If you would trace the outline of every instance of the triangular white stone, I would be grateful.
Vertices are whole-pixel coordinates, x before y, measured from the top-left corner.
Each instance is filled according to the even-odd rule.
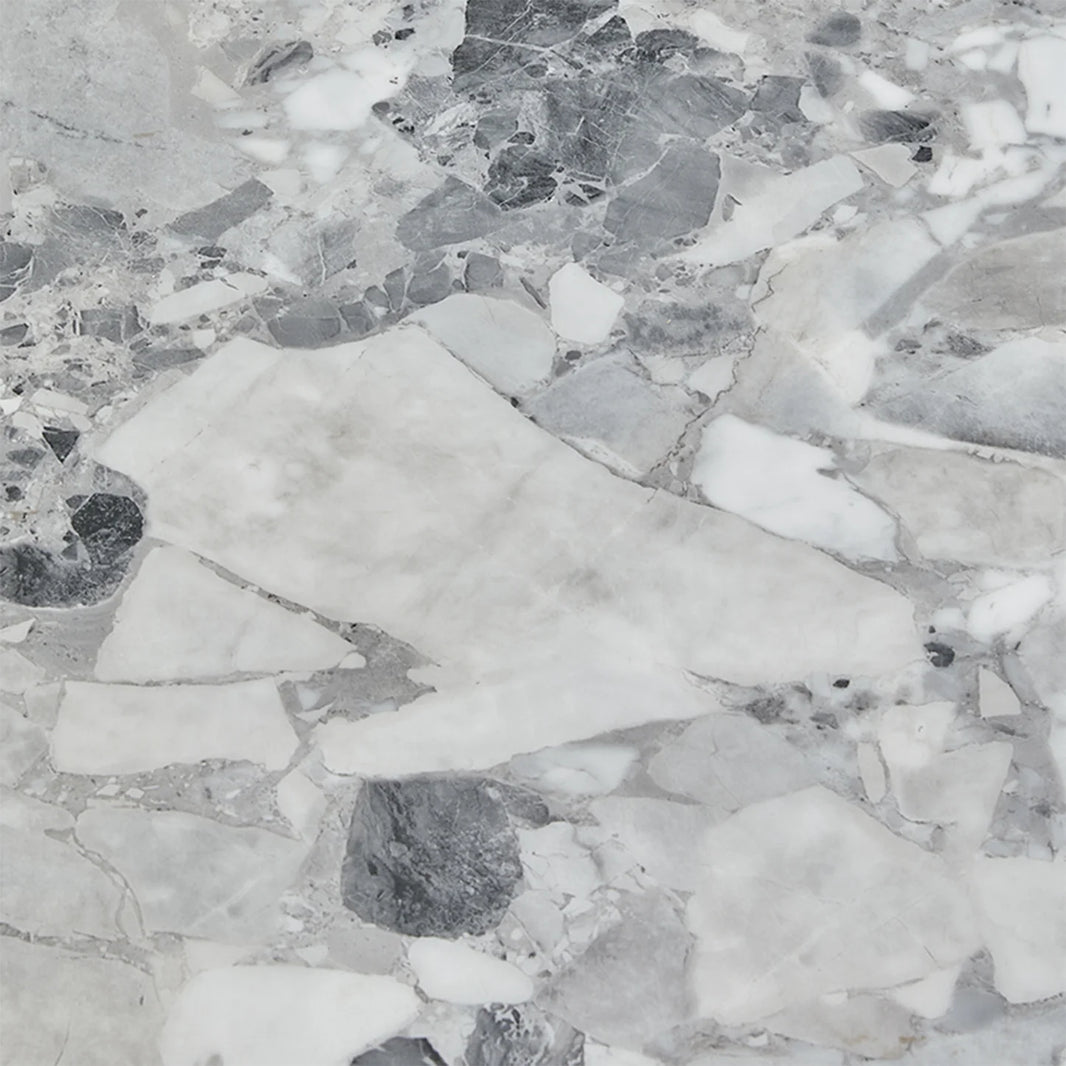
[[[288,670],[310,670],[334,667],[353,650],[351,645],[319,624],[225,581],[182,550],[166,547],[154,549],[145,559],[120,603],[112,630],[100,649],[95,670],[97,679],[107,681],[138,681],[217,678],[242,673],[273,673]]]

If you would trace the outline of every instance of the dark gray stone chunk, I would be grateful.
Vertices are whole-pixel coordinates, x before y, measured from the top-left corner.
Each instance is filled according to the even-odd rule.
[[[401,267],[386,275],[382,286],[388,299],[388,306],[394,310],[398,310],[402,307],[406,291],[406,273]]]
[[[707,224],[715,201],[720,177],[718,158],[700,146],[684,142],[674,142],[667,150],[658,164],[644,177],[620,189],[609,204],[603,226],[619,240],[649,243],[681,236]]]
[[[430,270],[417,273],[413,276],[407,288],[407,299],[416,306],[426,306],[440,301],[451,293],[451,275],[448,268],[444,263]]]
[[[559,79],[546,84],[542,98],[557,158],[564,168],[577,179],[602,180],[611,168],[637,105],[637,96],[632,87],[598,79],[585,79],[573,81]]]
[[[327,301],[317,300],[308,300],[292,306],[267,322],[267,328],[276,341],[284,347],[303,348],[317,348],[336,338],[341,333],[343,321],[337,307]]]
[[[99,602],[113,593],[121,581],[126,566],[120,565],[85,568],[68,563],[45,550],[29,543],[0,546],[0,598],[24,606],[35,608],[85,606]]]
[[[444,1061],[429,1042],[423,1038],[414,1038],[396,1037],[352,1059],[350,1066],[444,1066]]]
[[[373,331],[377,325],[377,320],[365,302],[360,302],[342,305],[338,308],[345,324],[345,332],[356,337],[361,337]]]
[[[0,345],[5,346],[11,346],[19,344],[25,339],[28,333],[28,324],[24,323],[18,323],[14,325],[0,329]]]
[[[839,64],[835,59],[815,53],[807,55],[807,60],[813,83],[820,94],[827,99],[833,96],[839,89],[843,82],[843,74]]]
[[[463,281],[467,290],[471,292],[479,292],[502,285],[503,277],[503,272],[499,261],[493,257],[472,251],[467,257],[464,268]]]
[[[93,308],[84,310],[79,313],[78,323],[79,331],[82,335],[92,336],[108,340],[116,344],[122,344],[140,332],[141,324],[136,307],[130,306],[123,308]]]
[[[136,367],[154,370],[161,370],[180,365],[202,358],[204,353],[198,349],[170,349],[154,349],[139,353],[134,356],[133,362]]]
[[[105,493],[94,493],[80,506],[71,519],[71,526],[81,539],[95,565],[110,565],[135,546],[143,536],[143,518],[140,510],[131,498]]]
[[[353,811],[341,882],[343,904],[364,920],[407,935],[452,937],[483,933],[500,923],[522,876],[517,840],[498,786],[489,779],[427,776],[395,781],[369,781],[362,787]]]
[[[468,1041],[465,1056],[467,1066],[581,1066],[584,1061],[584,1035],[562,1020],[551,1017],[530,1003],[519,1006],[497,1005],[483,1008],[478,1012],[474,1030]]]
[[[75,430],[46,426],[43,430],[42,435],[60,463],[64,462],[78,441],[80,434]]]
[[[781,122],[802,122],[807,121],[799,107],[799,98],[804,82],[801,78],[771,75],[762,78],[751,104],[751,109]]]
[[[33,257],[32,248],[15,242],[8,242],[0,241],[0,301],[5,300],[13,294],[17,286],[29,273]]]
[[[475,145],[486,150],[494,148],[505,141],[517,131],[518,125],[516,112],[509,109],[504,110],[494,110],[482,115],[478,120],[473,139]]]
[[[173,232],[183,235],[194,236],[213,242],[225,231],[249,217],[271,200],[273,194],[269,187],[255,179],[249,179],[226,195],[202,207],[181,215],[171,223],[170,228]]]
[[[639,93],[640,120],[656,135],[667,134],[692,137],[701,140],[714,135],[740,118],[747,109],[747,95],[717,78],[689,74],[675,75],[664,69],[656,68],[645,77]]]
[[[518,42],[545,47],[570,39],[590,19],[604,13],[614,6],[615,0],[468,0],[465,14],[467,35],[508,42]]]
[[[522,144],[513,144],[501,150],[489,168],[485,191],[495,203],[505,210],[520,208],[551,199],[557,187],[555,159],[535,148]]]
[[[440,188],[429,194],[413,209],[400,218],[397,225],[397,238],[408,248],[415,251],[424,251],[484,236],[503,225],[503,215],[499,207],[477,190],[453,177],[448,177]]]
[[[809,35],[807,39],[812,43],[833,47],[845,47],[858,41],[861,35],[861,23],[858,17],[848,12],[840,11],[831,14],[820,23]]]
[[[258,84],[267,82],[278,73],[288,68],[305,64],[313,58],[313,48],[306,39],[270,47],[259,56],[253,64],[246,80],[248,84]]]
[[[925,142],[931,140],[935,131],[927,117],[902,110],[872,110],[861,114],[859,121],[860,129],[867,140],[875,143],[896,142]]]
[[[25,468],[33,468],[45,453],[35,448],[20,448],[7,452],[7,458],[13,462]]]
[[[690,55],[699,47],[699,39],[686,31],[674,29],[656,29],[639,33],[635,40],[637,58],[646,62],[661,63],[677,54]]]

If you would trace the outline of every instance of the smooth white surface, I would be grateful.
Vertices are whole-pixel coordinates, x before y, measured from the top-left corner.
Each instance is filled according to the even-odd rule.
[[[534,984],[528,976],[506,961],[487,955],[464,944],[432,937],[414,939],[407,949],[408,961],[423,992],[431,998],[458,1004],[475,1005],[489,1003],[522,1003],[532,996]]]
[[[216,311],[264,291],[269,286],[266,279],[253,274],[239,273],[222,278],[207,280],[165,296],[156,301],[147,312],[148,321],[153,325],[168,325]]]
[[[838,469],[833,451],[774,433],[728,414],[719,417],[704,428],[692,471],[692,480],[711,504],[746,518],[772,533],[800,540],[858,559],[896,560],[899,556],[894,544],[895,524],[892,518],[840,476],[831,476]]]
[[[457,358],[506,395],[522,395],[549,377],[555,356],[556,345],[555,338],[546,323],[535,313],[511,301],[471,294],[458,293],[411,315],[408,321],[421,325]]]
[[[191,680],[225,677],[239,673],[266,673],[323,669],[335,666],[354,650],[352,645],[304,615],[298,614],[219,577],[189,554],[173,547],[154,548],[142,563],[119,605],[111,633],[106,637],[96,658],[95,677],[105,681]]]
[[[549,300],[552,328],[563,339],[585,344],[597,344],[606,340],[624,304],[624,297],[595,279],[579,265],[571,263],[558,270],[549,281]]]
[[[88,774],[133,773],[180,763],[196,763],[205,759],[249,760],[272,770],[285,768],[299,742],[288,720],[274,682],[265,679],[226,685],[211,685],[147,687],[70,682],[66,684],[52,741],[52,762],[60,772]]]
[[[336,619],[370,621],[439,663],[484,674],[527,661],[537,669],[577,648],[612,672],[614,659],[633,659],[748,683],[797,678],[813,671],[875,675],[923,658],[907,600],[887,587],[853,573],[808,546],[783,542],[735,518],[617,479],[533,426],[422,332],[403,328],[362,343],[311,352],[273,350],[250,341],[233,341],[124,424],[97,450],[97,459],[134,477],[147,490],[149,532],[211,559],[258,585]]]
[[[214,1062],[229,1066],[343,1066],[364,1051],[393,1036],[416,1017],[420,1004],[413,990],[388,977],[363,975],[336,970],[319,970],[290,965],[234,966],[202,972],[186,984],[169,1012],[161,1040],[163,1066],[202,1066]]]

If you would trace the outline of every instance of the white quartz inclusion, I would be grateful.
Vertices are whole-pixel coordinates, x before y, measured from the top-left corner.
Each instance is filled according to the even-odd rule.
[[[1003,634],[1015,632],[1020,636],[1022,629],[1029,619],[1052,599],[1053,587],[1048,577],[1040,574],[1035,574],[1016,580],[1010,580],[976,598],[971,605],[967,616],[966,625],[968,632],[976,639],[988,644]]]
[[[896,560],[894,519],[856,490],[846,479],[827,476],[837,469],[833,451],[780,435],[725,414],[704,428],[692,473],[692,481],[710,503],[745,518],[774,533],[835,551],[849,558]]]
[[[1020,702],[1012,687],[988,669],[980,668],[978,681],[979,709],[982,717],[993,717],[1014,716],[1021,713]]]
[[[555,355],[555,338],[545,322],[534,312],[511,301],[465,293],[452,295],[410,316],[408,321],[421,325],[455,356],[500,391],[508,395],[523,395],[549,377]]]
[[[423,992],[430,998],[458,1004],[474,1005],[488,1003],[519,1003],[528,1000],[533,992],[533,982],[527,975],[506,961],[492,957],[463,944],[434,937],[414,939],[407,951],[408,961]]]
[[[1026,1003],[1049,998],[1066,992],[1066,860],[1060,856],[1051,862],[1024,858],[978,858],[974,870],[974,884],[983,932],[994,963],[996,988],[1010,1003]]]
[[[597,344],[607,339],[616,319],[624,304],[623,297],[595,279],[578,264],[570,263],[558,270],[549,281],[549,299],[552,327],[562,339],[585,344]]]
[[[200,973],[185,985],[168,1015],[160,1043],[163,1066],[206,1066],[211,1063],[238,1066],[345,1066],[359,1054],[395,1035],[417,1016],[420,1002],[412,989],[389,977],[285,965],[262,965],[214,969]]]
[[[819,786],[749,806],[710,830],[694,849],[694,862],[702,864],[706,877],[688,905],[688,924],[698,940],[691,975],[700,1013],[730,1025],[746,1024],[833,991],[886,988],[928,976],[965,959],[979,947],[975,916],[967,895],[942,859],[900,838],[846,800]]]
[[[333,68],[305,80],[285,96],[283,106],[290,126],[295,129],[321,131],[354,130],[365,124],[370,117],[374,103],[390,98],[400,91],[406,81],[407,69],[397,58],[376,48],[350,57],[347,64],[351,69]]]
[[[155,549],[145,558],[120,603],[112,630],[99,649],[94,676],[105,681],[144,681],[222,678],[234,674],[327,669],[338,665],[354,648],[347,641],[311,620],[221,578],[181,549],[166,547]]]
[[[924,658],[907,598],[806,546],[766,535],[743,520],[615,477],[533,425],[420,329],[399,328],[371,339],[308,353],[236,339],[144,407],[97,449],[97,460],[134,478],[148,493],[148,533],[213,561],[241,578],[333,619],[373,623],[458,675],[485,681],[483,694],[466,708],[450,708],[455,731],[415,705],[370,719],[382,749],[413,765],[415,751],[446,766],[488,756],[493,761],[619,727],[609,708],[618,702],[625,722],[692,715],[691,687],[680,680],[685,670],[747,684],[796,679],[817,672],[878,675]],[[544,703],[529,704],[540,684],[550,693],[569,683],[568,712],[543,713]],[[424,720],[428,730],[409,748],[405,737]],[[509,706],[512,695],[537,713],[523,716]],[[476,733],[466,727],[473,714],[481,723]]]
[[[1025,90],[1028,105],[1025,120],[1029,133],[1046,134],[1053,137],[1066,138],[1066,37],[1048,35],[1033,37],[1021,43],[1018,58],[1018,74]]]
[[[511,761],[510,769],[518,777],[533,784],[539,790],[575,795],[605,794],[613,791],[623,781],[639,754],[637,749],[619,744],[567,744],[516,757]]]
[[[1024,144],[1027,139],[1025,128],[1016,111],[1006,100],[997,99],[988,101],[965,104],[960,110],[972,145],[978,149],[999,148],[1009,144]]]
[[[285,768],[298,743],[273,681],[255,680],[227,685],[178,685],[143,687],[70,681],[66,684],[52,738],[52,762],[59,772],[91,774],[134,773],[181,763],[195,763],[205,759],[247,760],[275,770]]]
[[[706,235],[679,255],[682,260],[708,266],[720,266],[743,260],[760,251],[785,242],[808,229],[828,208],[863,188],[864,182],[856,166],[847,158],[838,156],[786,175],[772,175],[757,192],[740,200],[731,218],[723,223],[713,223]]]
[[[265,278],[253,274],[240,273],[204,281],[162,297],[149,308],[146,317],[151,325],[164,325],[176,323],[221,309],[264,291],[268,284]]]

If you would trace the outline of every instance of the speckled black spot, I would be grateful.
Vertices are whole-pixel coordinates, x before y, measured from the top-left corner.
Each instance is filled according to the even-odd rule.
[[[584,1059],[584,1035],[562,1020],[549,1016],[534,1006],[526,1004],[519,1006],[496,1005],[481,1009],[478,1013],[474,1030],[467,1043],[465,1059],[468,1066],[582,1066]]]
[[[955,656],[955,651],[949,646],[939,642],[929,642],[924,645],[929,660],[935,668],[944,668],[949,666],[954,662]]]
[[[110,565],[136,545],[143,535],[143,520],[140,510],[134,502],[128,497],[96,492],[88,498],[71,518],[71,526],[82,540],[91,559],[98,565]]]
[[[407,935],[455,937],[466,933],[481,934],[499,924],[519,883],[522,871],[517,842],[500,786],[489,779],[427,776],[395,781],[369,781],[362,787],[353,810],[341,881],[343,903],[364,920]]]
[[[412,1038],[396,1037],[352,1059],[349,1066],[444,1066],[444,1061],[429,1042],[423,1038]]]

